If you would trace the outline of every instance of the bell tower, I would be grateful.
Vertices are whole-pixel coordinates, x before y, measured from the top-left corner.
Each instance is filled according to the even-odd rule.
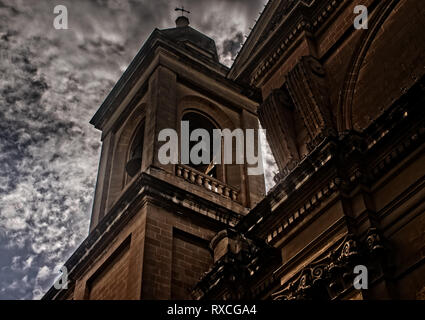
[[[89,236],[66,264],[70,272],[71,288],[66,292],[61,290],[52,298],[89,299],[189,299],[191,290],[199,279],[214,263],[209,247],[210,242],[220,230],[233,227],[264,195],[264,175],[248,175],[250,165],[234,161],[245,150],[237,148],[234,137],[231,152],[233,162],[227,165],[208,154],[211,163],[182,162],[181,148],[176,148],[178,163],[163,163],[158,156],[160,149],[167,141],[161,141],[160,134],[164,129],[173,129],[179,137],[179,144],[183,143],[182,121],[188,123],[188,134],[199,128],[209,133],[216,129],[229,131],[253,129],[258,131],[257,103],[247,89],[227,78],[229,69],[219,62],[215,41],[189,26],[189,19],[183,15],[177,18],[175,28],[161,30],[155,29],[90,122],[102,132],[102,147]],[[255,138],[253,151],[257,152],[259,140]],[[189,147],[195,143],[189,140]]]

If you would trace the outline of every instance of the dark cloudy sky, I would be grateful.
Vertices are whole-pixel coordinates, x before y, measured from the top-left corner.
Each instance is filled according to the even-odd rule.
[[[58,275],[56,268],[62,265],[87,235],[100,150],[100,133],[89,125],[89,120],[154,28],[174,27],[175,7],[182,4],[191,10],[191,25],[215,39],[223,63],[229,65],[244,38],[267,0],[76,0],[0,0],[0,299],[39,299]],[[59,4],[67,6],[69,18],[69,30],[53,29],[54,7]]]

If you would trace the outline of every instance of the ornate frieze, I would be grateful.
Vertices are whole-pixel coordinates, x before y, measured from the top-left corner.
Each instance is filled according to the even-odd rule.
[[[300,271],[293,279],[284,284],[282,289],[272,294],[273,300],[292,300],[315,299],[329,300],[335,298],[344,291],[352,287],[354,278],[354,267],[357,265],[370,265],[374,263],[374,258],[378,252],[381,253],[384,249],[383,243],[376,228],[371,228],[368,232],[365,241],[361,242],[352,234],[346,235],[337,248],[332,250],[325,256],[311,263]]]

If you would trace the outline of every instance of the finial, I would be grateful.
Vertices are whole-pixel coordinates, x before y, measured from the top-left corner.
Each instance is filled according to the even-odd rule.
[[[181,16],[179,16],[176,20],[176,26],[179,27],[187,27],[189,24],[189,18],[184,15],[185,13],[190,14],[190,11],[184,9],[184,6],[180,7],[182,8],[175,8],[175,11],[181,11]]]
[[[175,8],[175,11],[181,11],[181,16],[184,16],[184,13],[190,14],[191,12],[184,9],[184,6],[180,7],[182,8]]]

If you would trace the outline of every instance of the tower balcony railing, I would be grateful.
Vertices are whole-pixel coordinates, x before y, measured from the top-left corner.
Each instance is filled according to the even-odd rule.
[[[187,181],[191,183],[202,187],[207,190],[215,193],[235,201],[239,201],[239,191],[233,187],[226,184],[193,168],[192,167],[180,164],[176,164],[176,176],[180,177]]]

